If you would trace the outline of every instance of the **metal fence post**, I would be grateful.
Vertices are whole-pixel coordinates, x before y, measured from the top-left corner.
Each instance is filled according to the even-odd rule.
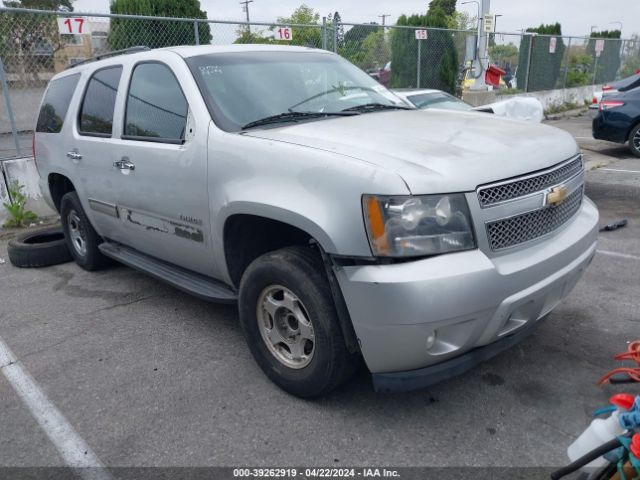
[[[197,21],[194,21],[193,23],[194,27],[195,43],[195,45],[200,45],[199,34],[199,26]]]
[[[567,81],[568,73],[570,66],[570,61],[571,59],[570,54],[570,50],[572,41],[572,37],[569,37],[568,44],[566,49],[567,55],[565,66],[564,79],[563,84],[563,88],[566,89],[567,87]]]
[[[322,38],[322,48],[323,50],[327,50],[327,29],[326,16],[322,18],[322,32],[321,30]]]
[[[417,39],[418,46],[418,50],[417,48],[418,53],[417,62],[417,86],[416,88],[420,89],[421,77],[421,40]]]
[[[535,37],[535,35],[531,34],[529,36],[529,42],[527,60],[527,67],[525,75],[525,77],[524,92],[528,92],[529,81],[532,53],[533,42]]]
[[[13,137],[17,154],[17,157],[21,155],[19,140],[13,112],[9,95],[9,92],[5,74],[4,63],[0,57],[0,81],[6,106],[7,114],[9,118],[10,123]]]
[[[337,50],[338,30],[338,24],[336,18],[334,17],[332,21],[333,27],[333,52],[337,54]]]

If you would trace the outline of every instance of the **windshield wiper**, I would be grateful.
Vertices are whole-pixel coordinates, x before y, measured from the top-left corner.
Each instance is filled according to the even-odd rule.
[[[368,103],[366,104],[358,105],[341,110],[341,112],[360,112],[360,113],[376,111],[381,110],[389,110],[393,109],[406,110],[414,110],[416,109],[407,106],[399,105],[390,105],[378,103]]]
[[[242,126],[242,130],[265,125],[278,123],[291,122],[295,122],[302,119],[306,119],[321,118],[331,116],[348,116],[357,115],[359,112],[352,111],[330,112],[309,112],[289,111],[259,119],[246,124],[247,125]]]

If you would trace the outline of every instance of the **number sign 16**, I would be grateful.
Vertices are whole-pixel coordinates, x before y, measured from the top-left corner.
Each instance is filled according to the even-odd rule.
[[[59,17],[57,20],[60,35],[61,34],[70,34],[75,35],[86,34],[90,33],[89,23],[82,17]]]
[[[276,31],[276,38],[279,40],[283,40],[288,41],[292,40],[293,36],[292,29],[289,27],[278,27]]]

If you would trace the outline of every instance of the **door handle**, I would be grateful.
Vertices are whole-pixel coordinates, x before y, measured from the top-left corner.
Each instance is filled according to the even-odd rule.
[[[76,151],[68,151],[66,155],[69,159],[76,160],[80,160],[84,157],[81,154]]]
[[[115,168],[122,170],[126,170],[131,171],[135,170],[135,165],[129,161],[128,157],[124,157],[119,161],[117,161],[113,164]]]

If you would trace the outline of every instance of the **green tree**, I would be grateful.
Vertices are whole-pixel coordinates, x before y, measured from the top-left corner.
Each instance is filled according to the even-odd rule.
[[[454,17],[456,13],[456,0],[432,0],[429,5],[429,9],[428,12],[432,12],[440,8],[447,17]]]
[[[414,29],[395,29],[391,38],[392,68],[391,87],[404,87],[417,86],[417,42],[421,41],[421,81],[419,87],[435,88],[454,93],[458,71],[458,55],[452,35],[445,30],[429,30],[427,40],[416,40]],[[444,2],[433,0],[426,15],[413,15],[409,17],[403,15],[397,20],[397,25],[421,27],[448,28],[452,17],[448,14],[450,1]],[[448,9],[443,8],[442,2]]]
[[[636,73],[640,70],[640,34],[633,34],[629,40],[624,43],[622,54],[622,67],[619,73],[619,78],[624,78],[632,75]]]
[[[295,10],[290,17],[278,17],[277,23],[284,26],[294,24],[319,25],[308,27],[292,27],[292,33],[293,37],[291,41],[283,41],[282,43],[293,45],[297,45],[318,48],[322,46],[321,28],[319,26],[320,14],[305,4],[303,4]]]
[[[355,25],[345,33],[343,45],[339,52],[342,56],[363,69],[378,69],[390,60],[390,53],[388,44],[388,40],[384,35],[382,27],[376,23],[362,25]],[[378,50],[382,56],[385,50],[380,50],[379,45],[380,39],[384,40],[386,47],[386,55],[384,58],[380,57],[377,62],[371,61],[372,55],[370,51],[372,48]],[[373,40],[374,36],[376,40]]]
[[[567,73],[566,87],[574,87],[588,85],[591,81],[592,77],[591,70],[592,72],[593,57],[588,54],[576,54],[570,56],[569,69]]]
[[[517,63],[519,50],[517,46],[512,43],[507,44],[499,45],[494,45],[489,48],[489,52],[492,62],[502,67],[508,65],[513,65]]]
[[[194,26],[192,22],[113,18],[107,40],[112,49],[117,50],[139,45],[143,45],[154,48],[176,45],[186,45],[195,44]],[[206,13],[200,9],[200,2],[196,0],[113,0],[110,7],[111,13],[120,14],[143,15],[165,17],[206,19]],[[212,41],[209,24],[202,22],[198,24],[199,44],[208,44]]]
[[[518,63],[518,87],[522,88],[527,83],[526,78],[528,71],[528,91],[535,91],[552,89],[556,88],[561,77],[560,73],[562,61],[566,47],[563,42],[560,23],[556,23],[527,29],[527,33],[535,33],[543,36],[524,35],[520,45]],[[556,37],[556,46],[554,54],[550,52],[551,35]],[[528,63],[529,48],[531,41],[531,59],[529,69],[527,69]]]
[[[233,42],[236,44],[265,44],[274,43],[273,37],[269,36],[265,36],[264,31],[254,31],[250,32],[243,26],[236,31],[238,38]]]
[[[596,70],[595,75],[595,83],[605,83],[615,80],[617,74],[621,63],[621,55],[622,41],[620,40],[621,34],[620,30],[593,32],[587,46],[587,52],[593,59],[593,65]],[[597,39],[605,39],[604,48],[599,57],[596,55],[595,46]]]

